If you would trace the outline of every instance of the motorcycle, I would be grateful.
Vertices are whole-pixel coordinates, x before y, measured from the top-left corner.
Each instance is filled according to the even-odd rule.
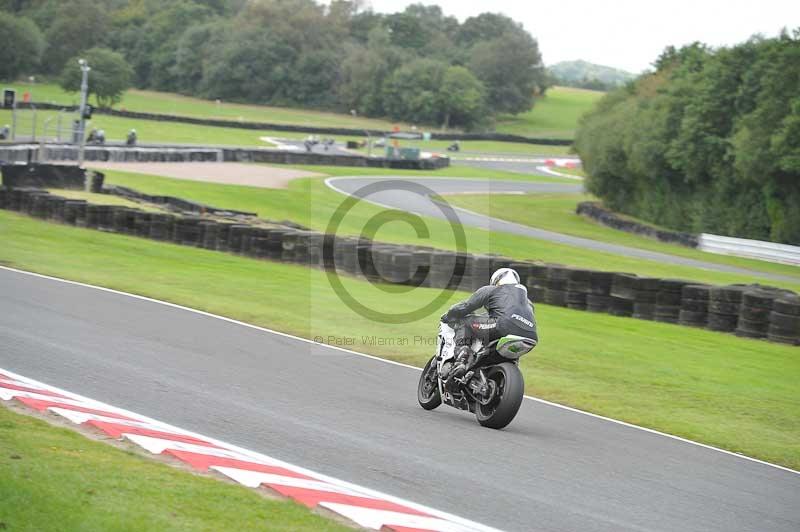
[[[440,322],[436,352],[423,369],[418,385],[418,402],[425,410],[433,410],[443,403],[456,408],[474,413],[479,424],[494,429],[500,429],[508,425],[515,417],[521,405],[524,394],[524,380],[518,366],[520,357],[531,351],[536,345],[535,340],[515,335],[507,335],[484,346],[481,340],[475,339],[471,346],[473,354],[467,362],[466,372],[460,377],[450,377],[455,363],[454,344],[455,331],[448,323]]]

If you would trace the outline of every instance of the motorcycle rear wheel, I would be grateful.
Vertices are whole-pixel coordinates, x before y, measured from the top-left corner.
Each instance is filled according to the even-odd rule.
[[[427,410],[432,410],[441,405],[442,401],[438,385],[437,369],[435,363],[435,356],[428,361],[420,376],[418,387],[418,401],[421,407]]]
[[[521,405],[524,394],[524,379],[518,367],[510,362],[505,362],[495,366],[490,367],[486,372],[487,379],[494,381],[497,389],[495,398],[486,405],[476,404],[475,414],[478,422],[483,426],[495,429],[501,429],[508,425],[515,417]]]

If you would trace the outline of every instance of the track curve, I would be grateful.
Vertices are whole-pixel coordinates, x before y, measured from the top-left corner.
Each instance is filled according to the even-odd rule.
[[[800,527],[800,474],[538,402],[525,401],[516,420],[503,432],[480,428],[471,416],[445,408],[425,413],[416,403],[417,370],[148,300],[0,268],[0,366],[147,415],[331,475],[503,529],[525,531],[663,531],[682,530],[737,531],[797,531]]]
[[[445,215],[431,198],[401,190],[392,190],[388,185],[386,190],[364,197],[359,193],[367,185],[395,180],[421,185],[440,195],[468,193],[474,194],[507,193],[578,193],[582,191],[582,184],[571,182],[557,183],[542,183],[522,181],[502,181],[468,178],[449,177],[445,178],[394,176],[329,177],[325,182],[331,188],[343,194],[355,196],[387,208],[397,209],[444,220]],[[568,245],[585,249],[669,264],[699,268],[707,270],[751,276],[755,278],[793,282],[800,282],[800,276],[793,276],[776,274],[694,259],[578,237],[514,223],[455,207],[462,224],[487,230],[502,232]]]

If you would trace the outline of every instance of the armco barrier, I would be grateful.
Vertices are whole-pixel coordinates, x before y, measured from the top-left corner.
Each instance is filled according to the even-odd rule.
[[[762,241],[736,238],[703,233],[699,237],[698,249],[708,252],[763,260],[800,266],[800,246],[795,246]]]
[[[7,189],[0,186],[0,207],[17,210],[42,219],[197,247],[324,269],[380,282],[470,291],[486,283],[493,269],[512,266],[522,274],[531,300],[558,306],[706,328],[752,338],[762,338],[791,345],[800,345],[800,298],[791,291],[758,285],[713,287],[674,279],[640,278],[633,274],[593,271],[510,259],[491,255],[470,255],[444,250],[375,242],[351,237],[338,237],[290,227],[265,227],[216,221],[197,216],[180,216],[164,213],[152,213],[120,206],[87,205],[84,201],[68,200],[38,189]]]
[[[436,157],[414,160],[408,160],[368,157],[361,155],[347,155],[310,152],[295,152],[265,148],[233,148],[170,146],[138,146],[132,147],[112,145],[86,146],[84,155],[85,161],[120,162],[239,162],[366,167],[418,170],[433,170],[450,166],[449,157]],[[14,164],[47,161],[78,161],[78,148],[70,144],[44,144],[44,148],[38,144],[8,144],[0,146],[0,163],[5,162]]]

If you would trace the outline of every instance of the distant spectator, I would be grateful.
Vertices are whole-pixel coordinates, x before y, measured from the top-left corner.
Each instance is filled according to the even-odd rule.
[[[105,137],[105,133],[103,129],[101,129],[97,131],[96,138],[96,142],[99,144],[104,144],[106,139]]]
[[[0,140],[6,140],[10,138],[10,128],[8,124],[5,124],[1,130],[0,128]]]
[[[131,129],[127,136],[126,143],[127,146],[135,146],[137,142],[137,136],[136,131],[135,129]]]
[[[73,125],[72,136],[72,140],[74,144],[78,144],[80,141],[81,134],[80,129],[80,121],[78,120],[74,120]]]
[[[95,143],[97,140],[97,129],[93,128],[90,132],[86,139],[86,143]]]

